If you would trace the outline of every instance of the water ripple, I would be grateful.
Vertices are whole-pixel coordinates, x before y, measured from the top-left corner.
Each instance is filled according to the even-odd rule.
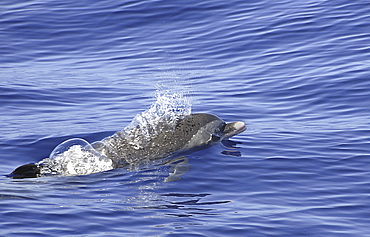
[[[126,126],[136,114],[146,110],[154,99],[153,95],[157,85],[186,84],[193,99],[193,111],[213,113],[228,121],[244,120],[249,129],[237,137],[239,156],[228,156],[221,145],[190,155],[188,173],[176,182],[160,182],[169,176],[169,168],[165,165],[129,172],[120,169],[87,176],[48,178],[15,182],[2,177],[0,194],[1,224],[0,235],[28,235],[33,236],[68,235],[160,235],[309,236],[367,236],[369,218],[367,205],[369,196],[369,101],[370,25],[370,8],[367,1],[331,1],[325,0],[293,1],[194,1],[89,1],[32,1],[2,0],[0,16],[0,106],[1,110],[0,125],[1,173],[6,174],[20,164],[37,161],[48,155],[53,147],[65,139],[79,136],[91,142],[98,140]]]

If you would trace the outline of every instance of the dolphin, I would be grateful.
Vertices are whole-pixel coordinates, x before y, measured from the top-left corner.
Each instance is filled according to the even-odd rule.
[[[238,134],[246,130],[246,126],[244,122],[240,121],[227,123],[215,115],[203,113],[180,116],[171,123],[165,119],[161,120],[154,128],[145,128],[148,130],[156,130],[151,132],[149,138],[145,136],[140,125],[135,126],[128,131],[126,130],[119,131],[112,135],[101,140],[91,144],[94,150],[111,160],[114,168],[121,168],[130,165],[138,164],[142,162],[164,158],[185,155],[195,151],[209,147]],[[27,178],[32,178],[42,176],[42,164],[28,164],[19,167],[7,176],[16,179]]]

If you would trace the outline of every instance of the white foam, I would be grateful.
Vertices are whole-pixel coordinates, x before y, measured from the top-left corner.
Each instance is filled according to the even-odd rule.
[[[104,171],[109,170],[114,168],[112,160],[104,156],[98,152],[85,140],[76,138],[77,139],[71,139],[64,142],[59,145],[54,149],[49,158],[44,159],[38,163],[41,167],[41,173],[46,174],[56,174],[68,176],[75,175],[85,175]]]

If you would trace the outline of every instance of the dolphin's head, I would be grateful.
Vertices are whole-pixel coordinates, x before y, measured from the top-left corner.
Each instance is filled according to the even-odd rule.
[[[194,124],[198,125],[197,131],[193,135],[189,141],[186,145],[183,150],[198,150],[206,147],[211,146],[231,137],[241,133],[246,130],[246,126],[244,122],[239,121],[230,123],[226,123],[221,119],[216,116],[209,114],[196,114],[191,116],[195,119]]]
[[[25,164],[27,165],[23,165],[15,169],[12,173],[7,176],[14,179],[33,178],[39,177],[40,173],[40,167],[34,164]]]

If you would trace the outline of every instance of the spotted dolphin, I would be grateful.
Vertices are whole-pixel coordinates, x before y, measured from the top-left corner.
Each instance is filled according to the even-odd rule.
[[[98,152],[112,161],[112,168],[119,168],[139,163],[145,161],[175,156],[185,155],[195,151],[209,147],[240,133],[247,129],[244,123],[240,121],[227,123],[215,115],[203,113],[192,114],[179,117],[171,124],[164,120],[158,123],[153,129],[157,131],[145,142],[141,142],[139,147],[128,134],[135,134],[135,140],[139,139],[146,140],[139,125],[135,126],[128,132],[124,130],[117,132],[111,136],[105,138],[101,141],[92,143],[92,147]],[[18,167],[8,177],[15,178],[29,178],[42,176],[42,167],[37,164],[29,164]]]

